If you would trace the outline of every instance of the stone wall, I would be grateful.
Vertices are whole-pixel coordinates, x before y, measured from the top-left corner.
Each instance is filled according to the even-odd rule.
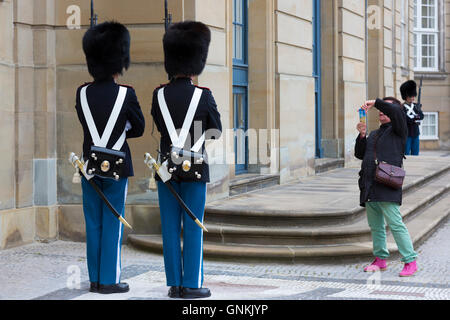
[[[90,80],[80,42],[89,25],[90,11],[89,0],[0,0],[0,135],[0,151],[4,158],[0,173],[0,249],[42,239],[46,240],[59,239],[84,240],[84,220],[81,204],[81,185],[71,183],[74,170],[67,159],[70,152],[81,153],[82,131],[74,108],[76,88]],[[259,154],[269,158],[250,167],[252,173],[279,174],[281,183],[292,182],[314,173],[315,151],[315,103],[313,69],[313,0],[252,0],[249,4],[249,128],[265,130],[263,136],[249,136],[249,142]],[[364,1],[354,0],[322,1],[322,82],[323,92],[322,111],[323,145],[326,157],[345,158],[347,165],[353,161],[353,149],[358,119],[357,109],[368,96],[398,95],[399,84],[412,75],[410,67],[403,68],[396,63],[401,57],[399,41],[400,11],[399,1],[368,0],[381,8],[381,27],[366,34],[366,10]],[[156,153],[158,133],[152,137],[151,101],[153,89],[167,80],[163,64],[162,37],[164,33],[164,14],[163,1],[134,0],[130,2],[118,0],[95,0],[95,7],[100,22],[113,19],[125,24],[131,32],[131,66],[119,81],[135,88],[146,122],[146,129],[143,138],[129,140],[136,175],[130,178],[126,217],[138,233],[160,233],[157,193],[148,189],[149,173],[142,160],[145,152]],[[228,197],[230,180],[235,178],[232,91],[232,0],[171,0],[169,8],[174,22],[190,19],[204,21],[212,30],[212,40],[206,69],[194,82],[212,90],[222,118],[224,133],[220,140],[206,143],[212,166],[207,201]],[[424,95],[424,104],[439,106],[441,122],[448,121],[448,82],[427,82],[427,92],[434,93],[435,99]],[[68,28],[67,22],[73,21],[73,5],[80,9],[80,28]],[[412,22],[412,1],[410,1],[409,26]],[[448,127],[441,125],[443,136],[448,135]],[[376,117],[371,114],[371,126],[377,125]],[[408,64],[413,60],[410,50]]]
[[[354,144],[357,133],[355,128],[359,120],[358,111],[359,106],[364,102],[367,96],[366,71],[366,9],[365,2],[357,0],[343,0],[339,2],[339,33],[338,37],[339,49],[339,111],[339,135],[342,140],[343,150],[342,156],[348,165],[354,158]]]
[[[276,1],[275,14],[275,56],[277,125],[279,129],[279,139],[280,179],[281,183],[314,173],[315,143],[315,133],[314,82],[312,65],[313,61],[312,48],[312,15],[313,11],[312,0],[305,0],[300,3],[294,0]]]

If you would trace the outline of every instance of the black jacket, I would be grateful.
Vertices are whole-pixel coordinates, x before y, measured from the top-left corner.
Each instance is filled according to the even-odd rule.
[[[162,155],[168,155],[170,151],[170,147],[172,143],[159,106],[157,94],[160,89],[165,86],[164,97],[175,128],[179,132],[182,126],[190,104],[196,86],[192,84],[191,78],[177,78],[166,84],[154,89],[151,114],[161,135],[160,150]],[[208,88],[198,87],[203,90],[198,107],[195,114],[193,122],[189,131],[191,141],[186,141],[184,149],[189,150],[194,144],[199,137],[194,137],[194,122],[202,121],[202,132],[212,129],[216,129],[206,133],[205,140],[212,139],[217,139],[221,136],[222,126],[217,106],[211,91]],[[198,181],[209,182],[209,165],[204,161],[200,174],[201,174],[201,179],[194,178],[190,181]],[[204,142],[199,152],[206,154]],[[159,181],[159,176],[155,178]]]
[[[366,201],[377,202],[394,202],[401,205],[402,201],[402,190],[396,190],[374,181],[376,167],[374,147],[376,142],[376,155],[379,162],[384,161],[392,165],[402,167],[407,134],[405,114],[400,106],[385,102],[377,98],[375,107],[390,118],[392,122],[381,125],[379,129],[370,133],[369,137],[360,138],[360,136],[356,139],[355,150],[355,154],[356,158],[363,160],[360,173],[359,171],[360,205],[364,207]]]
[[[420,132],[419,125],[416,121],[424,119],[424,115],[420,108],[418,108],[417,104],[415,104],[413,109],[414,113],[410,116],[407,115],[407,110],[404,106],[403,108],[406,116],[408,132],[408,137],[416,137],[420,135]],[[404,105],[406,104],[405,102]]]
[[[84,131],[83,154],[84,160],[87,160],[87,156],[93,143],[82,109],[80,99],[80,92],[83,87],[90,84],[86,91],[87,98],[91,113],[100,136],[102,136],[117,97],[119,89],[119,85],[112,78],[107,80],[85,84],[78,88],[76,95],[76,110]],[[126,139],[143,136],[145,125],[145,120],[136,96],[135,90],[131,87],[127,86],[127,92],[124,103],[106,148],[112,148],[123,132],[128,120],[132,127],[127,133]],[[124,172],[124,176],[133,176],[134,174],[130,150],[126,140],[120,151],[126,152],[126,166]]]

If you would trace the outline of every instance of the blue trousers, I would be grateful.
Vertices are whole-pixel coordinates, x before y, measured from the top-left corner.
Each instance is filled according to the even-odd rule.
[[[203,283],[203,230],[193,221],[179,204],[164,183],[158,181],[158,191],[162,229],[163,249],[167,286],[181,286],[189,288],[201,288]],[[203,223],[204,212],[206,197],[206,182],[171,182],[174,188],[198,219]],[[183,253],[181,253],[181,226],[183,223]]]
[[[86,225],[86,234],[87,262],[90,281],[99,283],[105,285],[120,283],[121,267],[121,245],[122,241],[123,225],[113,214],[96,192],[87,180],[83,176],[82,180],[83,202],[83,207]],[[125,211],[125,204],[127,192],[128,178],[123,178],[118,181],[94,177],[93,180],[116,210],[123,216]]]
[[[419,154],[420,145],[420,141],[419,136],[415,137],[408,137],[406,142],[406,146],[405,155],[409,155],[418,156]]]

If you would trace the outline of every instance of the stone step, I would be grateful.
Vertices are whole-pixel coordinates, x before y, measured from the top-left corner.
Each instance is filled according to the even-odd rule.
[[[275,227],[298,226],[328,226],[350,224],[364,217],[364,208],[359,206],[359,190],[357,184],[357,177],[359,168],[345,168],[306,178],[300,182],[267,188],[262,192],[253,192],[206,204],[206,219],[209,224],[229,224],[245,226]],[[414,162],[410,162],[403,190],[404,197],[425,185],[434,179],[449,172],[450,168],[448,161],[441,161],[433,168],[428,169],[425,173],[415,173]]]
[[[371,241],[358,242],[342,244],[338,243],[331,245],[260,245],[217,243],[206,241],[204,243],[204,256],[215,258],[234,258],[264,260],[271,259],[292,261],[292,262],[310,259],[319,259],[340,258],[372,255],[372,245]],[[446,195],[425,208],[422,209],[422,213],[416,215],[411,219],[405,221],[415,246],[426,239],[450,214],[450,194]],[[162,252],[162,242],[161,235],[130,235],[128,238],[131,244],[143,249],[155,252]],[[391,234],[388,234],[388,248],[391,254],[397,254],[398,250]]]
[[[344,158],[324,158],[320,159],[315,159],[315,173],[317,174],[322,173],[339,168],[341,168],[345,166],[345,162]]]
[[[244,175],[240,175],[234,179],[230,181],[229,189],[230,191],[230,196],[233,196],[253,191],[257,190],[261,190],[265,188],[274,186],[279,185],[280,181],[280,175],[272,175],[250,174],[246,174]]]
[[[226,224],[212,224],[205,220],[205,225],[209,232],[204,234],[205,240],[210,242],[244,244],[258,244],[295,245],[323,245],[339,243],[348,243],[364,241],[369,241],[371,237],[370,229],[364,214],[363,218],[350,224],[331,226],[325,225],[312,227],[310,226],[262,227],[258,226],[246,226]],[[419,214],[421,210],[440,198],[448,194],[450,190],[450,172],[440,178],[430,182],[417,192],[411,193],[403,199],[403,204],[401,211],[404,221],[411,219],[414,215]]]

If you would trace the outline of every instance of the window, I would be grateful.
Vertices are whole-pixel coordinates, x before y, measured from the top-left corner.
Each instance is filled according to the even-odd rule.
[[[414,62],[415,71],[438,71],[439,55],[439,50],[438,45],[439,41],[438,14],[438,0],[414,0],[414,53],[415,57]]]
[[[246,64],[247,60],[247,33],[246,14],[247,0],[234,0],[233,15],[233,32],[234,46],[233,55],[234,63]]]
[[[424,118],[421,124],[421,129],[420,127],[421,134],[420,139],[423,140],[438,140],[439,138],[438,125],[438,112],[424,112]]]

